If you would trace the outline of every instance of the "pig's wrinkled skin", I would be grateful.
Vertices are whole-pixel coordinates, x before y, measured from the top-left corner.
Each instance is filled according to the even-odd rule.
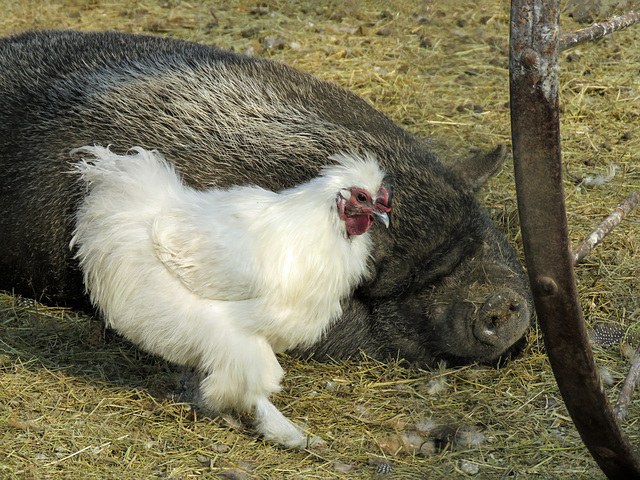
[[[515,253],[478,204],[473,194],[504,159],[503,146],[490,154],[449,165],[443,164],[427,147],[355,94],[273,61],[244,56],[188,42],[130,34],[50,31],[0,39],[0,289],[82,309],[87,305],[81,273],[69,245],[76,210],[84,192],[70,171],[71,150],[85,145],[109,146],[120,154],[135,146],[158,150],[174,164],[187,183],[198,188],[251,183],[277,191],[313,178],[331,155],[342,152],[372,152],[395,180],[390,229],[373,227],[374,248],[370,275],[344,304],[343,316],[316,345],[297,354],[339,359],[363,352],[377,358],[399,357],[424,367],[445,358],[456,362],[493,361],[516,345],[527,330],[533,312],[527,282]]]

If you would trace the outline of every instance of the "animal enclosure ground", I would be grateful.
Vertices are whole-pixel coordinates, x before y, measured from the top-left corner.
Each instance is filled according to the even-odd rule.
[[[0,479],[168,478],[287,479],[374,478],[583,479],[604,478],[581,442],[561,400],[537,329],[533,326],[524,353],[496,368],[485,366],[423,370],[406,368],[399,362],[381,363],[365,358],[327,364],[280,357],[287,374],[275,403],[288,417],[326,440],[327,448],[305,451],[287,450],[264,443],[253,434],[250,418],[210,418],[171,397],[180,384],[180,370],[144,353],[102,327],[100,323],[68,310],[43,307],[3,293],[0,297]],[[110,29],[183,38],[282,61],[358,93],[432,147],[446,161],[469,155],[471,150],[510,142],[507,69],[509,12],[505,2],[456,0],[428,1],[246,1],[3,0],[0,34],[6,35],[36,28]],[[561,113],[566,197],[572,243],[577,243],[640,184],[639,26],[561,54]],[[580,297],[590,327],[609,322],[626,333],[620,346],[595,349],[611,400],[616,398],[629,365],[628,350],[640,340],[640,215],[634,212],[577,269]],[[511,160],[480,194],[494,220],[521,252]],[[623,427],[633,444],[640,445],[640,404],[635,399]],[[571,18],[562,17],[564,29],[577,28]]]

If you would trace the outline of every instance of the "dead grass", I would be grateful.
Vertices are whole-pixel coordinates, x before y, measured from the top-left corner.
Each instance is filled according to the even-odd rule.
[[[282,357],[287,375],[277,403],[287,415],[327,441],[328,448],[314,451],[289,451],[263,443],[252,434],[249,418],[209,418],[170,397],[179,382],[179,371],[102,329],[101,324],[73,312],[25,304],[11,295],[0,295],[0,478],[16,479],[159,478],[459,478],[500,479],[603,478],[583,446],[562,404],[536,329],[531,332],[529,346],[522,356],[496,369],[481,366],[425,371],[404,368],[399,362],[382,364],[366,358],[329,365]],[[184,38],[279,60],[354,90],[429,144],[447,161],[468,154],[470,149],[510,141],[507,62],[508,10],[501,2],[379,0],[338,2],[263,1],[93,0],[5,0],[0,35],[38,28],[116,29]],[[578,242],[632,190],[640,185],[639,88],[638,76],[640,28],[636,27],[561,55],[561,84],[565,186],[572,242]],[[577,271],[580,295],[588,323],[615,322],[640,335],[640,241],[637,212],[613,232]],[[509,162],[481,194],[495,220],[519,249],[520,245],[512,168]],[[406,444],[409,433],[439,439],[429,422],[464,426],[485,436],[482,442],[434,451]],[[617,349],[597,350],[598,363],[613,376],[608,391],[615,400],[629,363]],[[636,446],[640,441],[637,399],[623,427]],[[587,178],[605,177],[616,167],[613,178],[596,187]],[[374,473],[380,461],[394,465],[393,473]],[[564,18],[566,28],[576,27]]]

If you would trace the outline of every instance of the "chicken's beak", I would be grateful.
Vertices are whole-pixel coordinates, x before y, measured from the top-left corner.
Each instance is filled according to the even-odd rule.
[[[387,213],[383,212],[379,212],[373,211],[372,214],[374,217],[374,219],[378,220],[384,224],[386,228],[389,228],[389,217]]]

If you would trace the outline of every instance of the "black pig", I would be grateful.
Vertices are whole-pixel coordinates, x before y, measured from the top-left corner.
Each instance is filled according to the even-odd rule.
[[[371,278],[359,286],[345,305],[342,318],[317,345],[299,354],[344,358],[362,351],[377,358],[400,357],[422,366],[443,359],[459,362],[494,361],[524,336],[532,314],[530,296],[523,271],[514,252],[474,199],[474,193],[504,158],[504,147],[485,156],[445,166],[426,146],[353,93],[281,64],[183,41],[130,34],[52,31],[27,33],[0,39],[0,289],[75,307],[87,307],[81,273],[69,245],[74,216],[84,191],[70,171],[71,150],[85,145],[110,145],[113,152],[124,153],[133,146],[159,150],[174,164],[187,183],[197,188],[252,183],[275,191],[310,180],[331,155],[341,152],[372,152],[396,179],[390,229],[375,229]]]

